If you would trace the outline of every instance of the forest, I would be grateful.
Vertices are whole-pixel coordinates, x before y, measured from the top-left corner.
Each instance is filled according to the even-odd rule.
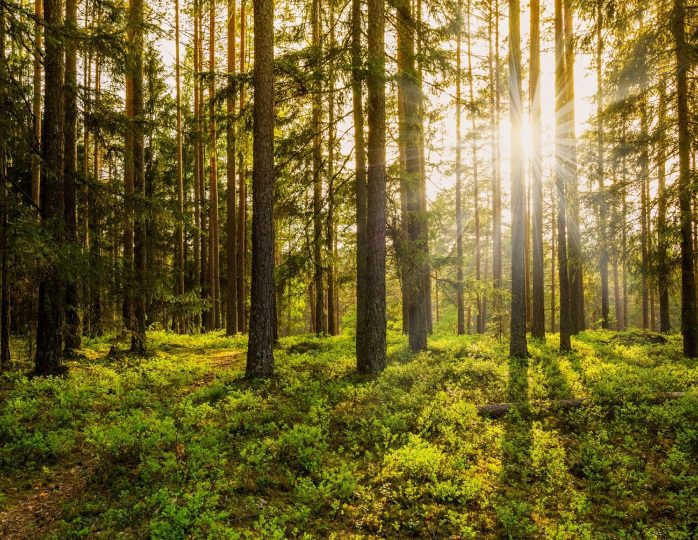
[[[698,0],[0,0],[0,539],[262,539],[694,539],[698,531]]]

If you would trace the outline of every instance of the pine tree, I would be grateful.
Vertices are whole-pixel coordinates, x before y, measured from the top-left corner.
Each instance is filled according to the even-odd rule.
[[[253,139],[252,230],[252,277],[250,323],[246,373],[248,377],[267,377],[272,375],[274,368],[273,346],[274,342],[274,235],[273,215],[274,195],[274,84],[273,68],[274,56],[274,11],[273,2],[269,0],[253,0],[254,19],[255,23],[254,40],[255,60],[254,64]]]

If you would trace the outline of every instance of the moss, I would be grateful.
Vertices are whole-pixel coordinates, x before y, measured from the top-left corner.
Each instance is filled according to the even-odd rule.
[[[433,336],[428,352],[410,356],[399,332],[389,334],[390,366],[373,380],[356,375],[353,338],[349,335],[321,339],[314,336],[283,338],[276,353],[277,373],[266,382],[244,379],[245,338],[214,333],[195,336],[151,333],[151,357],[109,357],[110,339],[87,343],[88,353],[71,362],[67,378],[29,379],[17,372],[4,375],[0,402],[0,504],[11,511],[43,479],[81,462],[86,486],[70,494],[45,537],[204,538],[409,538],[642,538],[689,538],[698,521],[695,499],[698,488],[698,367],[681,357],[679,340],[631,339],[600,331],[583,333],[573,340],[574,353],[562,356],[556,352],[556,336],[531,344],[531,359],[522,365],[509,365],[505,345],[492,337]],[[513,390],[532,399],[590,398],[590,406],[536,416],[535,422],[515,409],[508,417],[492,421],[478,416],[475,404],[506,401]],[[661,391],[687,391],[684,398],[659,404],[638,399]]]

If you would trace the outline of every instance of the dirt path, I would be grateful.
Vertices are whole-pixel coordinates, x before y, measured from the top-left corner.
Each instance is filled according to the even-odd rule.
[[[55,473],[47,479],[40,482],[36,482],[28,489],[24,486],[15,486],[7,496],[10,503],[5,510],[0,511],[0,538],[7,540],[21,540],[39,537],[48,531],[55,520],[61,515],[64,504],[77,498],[84,488],[93,471],[92,466],[82,464],[73,466]]]

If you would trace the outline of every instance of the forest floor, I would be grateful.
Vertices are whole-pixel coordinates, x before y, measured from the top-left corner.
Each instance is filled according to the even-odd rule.
[[[0,376],[0,538],[265,538],[554,538],[685,539],[698,537],[698,362],[682,358],[679,339],[634,331],[619,334],[594,330],[573,339],[574,353],[558,356],[556,335],[546,343],[532,342],[529,363],[508,361],[505,345],[490,337],[433,336],[428,352],[413,356],[407,352],[403,335],[389,334],[390,368],[373,380],[356,375],[352,336],[321,339],[307,336],[282,339],[276,355],[277,374],[268,381],[244,380],[245,339],[215,333],[198,336],[149,333],[152,354],[145,359],[109,351],[114,343],[107,338],[88,342],[80,357],[70,362],[67,378],[27,378],[28,363]],[[514,408],[497,420],[479,415],[475,405],[526,400],[534,404]],[[560,411],[544,401],[585,397],[585,406]],[[658,402],[652,398],[663,392],[686,392],[680,398]]]

